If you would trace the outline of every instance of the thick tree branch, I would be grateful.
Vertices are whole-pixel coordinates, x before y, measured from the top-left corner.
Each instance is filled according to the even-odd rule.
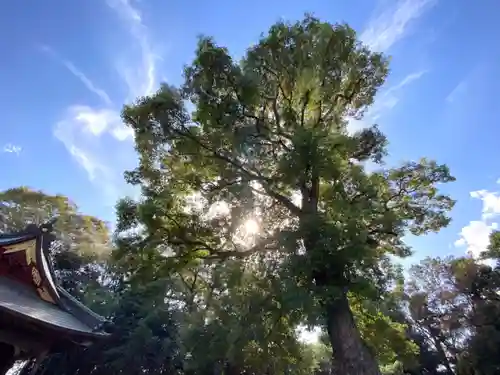
[[[202,148],[212,154],[212,156],[217,158],[231,165],[248,177],[250,180],[259,181],[268,195],[282,204],[294,214],[299,216],[301,213],[301,209],[294,204],[290,199],[274,191],[270,186],[272,179],[264,176],[257,172],[251,171],[246,168],[239,162],[228,157],[206,145],[197,138],[189,133],[189,129],[184,128],[184,132],[180,131],[177,129],[171,129],[180,136],[185,136]]]

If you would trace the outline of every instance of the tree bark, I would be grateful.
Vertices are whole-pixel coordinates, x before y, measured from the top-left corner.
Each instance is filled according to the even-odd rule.
[[[433,332],[431,328],[429,326],[429,332],[431,332],[432,337],[432,341],[437,351],[438,355],[441,360],[442,364],[446,369],[448,375],[454,375],[455,373],[452,368],[449,360],[446,354],[442,344],[441,340],[432,333]]]
[[[334,370],[340,375],[379,375],[381,374],[377,363],[373,355],[363,341],[356,326],[353,315],[348,302],[347,295],[344,293],[340,298],[329,302],[325,305],[327,322],[327,328],[331,345],[333,350],[334,360]]]

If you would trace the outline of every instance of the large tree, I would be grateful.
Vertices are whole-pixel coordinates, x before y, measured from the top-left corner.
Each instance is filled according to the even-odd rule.
[[[358,299],[377,300],[392,284],[390,255],[405,256],[411,253],[403,238],[408,232],[419,235],[438,230],[449,223],[446,213],[453,205],[452,199],[438,192],[437,184],[453,181],[446,166],[424,159],[394,168],[384,168],[382,161],[386,151],[386,137],[374,126],[355,132],[349,131],[349,119],[362,117],[388,73],[387,57],[371,51],[357,40],[355,31],[343,24],[332,25],[307,16],[303,21],[292,24],[276,23],[256,45],[250,48],[239,64],[210,38],[200,38],[193,63],[185,69],[185,81],[180,89],[165,85],[154,95],[139,99],[136,104],[125,108],[122,119],[135,131],[136,147],[140,156],[139,167],[127,174],[128,182],[142,186],[143,199],[139,202],[125,201],[120,206],[122,229],[134,237],[134,246],[130,246],[130,260],[165,254],[164,267],[183,267],[198,259],[208,261],[247,257],[257,253],[266,253],[280,261],[289,284],[299,286],[307,305],[320,306],[323,312],[322,320],[328,332],[337,370],[342,374],[379,374],[372,350],[362,340],[349,304],[350,294]],[[366,162],[378,164],[380,169],[370,172],[366,170]],[[195,107],[191,114],[187,110],[189,102]]]

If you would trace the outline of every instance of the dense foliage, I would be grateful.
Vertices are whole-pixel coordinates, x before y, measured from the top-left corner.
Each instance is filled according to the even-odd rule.
[[[113,322],[111,340],[86,348],[55,354],[40,363],[27,362],[22,373],[71,375],[154,374],[268,374],[430,374],[491,375],[499,373],[499,306],[500,270],[471,258],[427,259],[412,267],[406,280],[394,259],[412,254],[404,235],[423,235],[447,226],[454,201],[439,191],[437,186],[454,180],[446,166],[427,159],[388,168],[383,162],[388,141],[376,126],[356,132],[349,131],[349,119],[362,117],[388,73],[387,57],[370,51],[357,41],[355,32],[346,25],[330,25],[308,16],[296,24],[277,23],[238,63],[210,38],[200,38],[193,63],[185,68],[185,81],[179,88],[165,85],[155,94],[124,108],[123,121],[134,130],[139,163],[137,169],[125,173],[127,181],[141,189],[140,200],[124,199],[117,204],[117,226],[112,242],[102,221],[80,214],[76,206],[63,196],[55,197],[21,187],[1,193],[0,220],[4,230],[17,228],[24,222],[38,222],[58,216],[60,245],[52,254],[61,282],[77,297]],[[322,332],[314,343],[306,342],[300,332],[305,326]],[[488,257],[496,258],[499,253],[500,236],[494,234]]]
[[[161,267],[167,259],[142,259],[143,271],[132,274],[123,256],[129,253],[115,248],[111,259],[95,253],[92,258],[74,247],[66,249],[65,259],[74,259],[73,266],[59,276],[73,294],[110,319],[114,325],[112,337],[108,342],[85,349],[74,348],[66,353],[52,355],[37,367],[37,375],[45,371],[66,374],[212,374],[217,373],[250,374],[333,374],[330,341],[322,334],[315,343],[303,342],[296,328],[305,323],[313,310],[300,301],[309,299],[297,289],[287,289],[286,282],[279,273],[281,264],[272,258],[251,265],[246,261],[236,259],[194,265],[169,271]],[[362,337],[375,356],[384,374],[422,374],[493,375],[499,372],[500,316],[500,270],[464,256],[464,258],[426,259],[412,267],[404,284],[400,283],[380,300],[369,302],[351,296],[351,306]],[[29,198],[34,192],[24,188],[16,200],[19,208],[27,211],[43,207]],[[498,250],[494,234],[490,251],[492,257]],[[28,362],[21,371],[29,374],[34,363]],[[41,192],[36,192],[45,201],[54,198]],[[62,252],[55,252],[56,261]],[[293,310],[283,306],[296,306]]]

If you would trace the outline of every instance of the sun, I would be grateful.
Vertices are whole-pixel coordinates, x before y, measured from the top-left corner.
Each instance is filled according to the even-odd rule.
[[[249,219],[245,221],[244,225],[244,229],[245,235],[250,235],[250,236],[254,235],[258,233],[260,229],[260,227],[257,221],[253,219]]]
[[[242,220],[241,225],[239,226],[234,238],[235,241],[244,247],[253,246],[258,236],[261,231],[260,225],[258,221],[254,219],[248,218]]]

